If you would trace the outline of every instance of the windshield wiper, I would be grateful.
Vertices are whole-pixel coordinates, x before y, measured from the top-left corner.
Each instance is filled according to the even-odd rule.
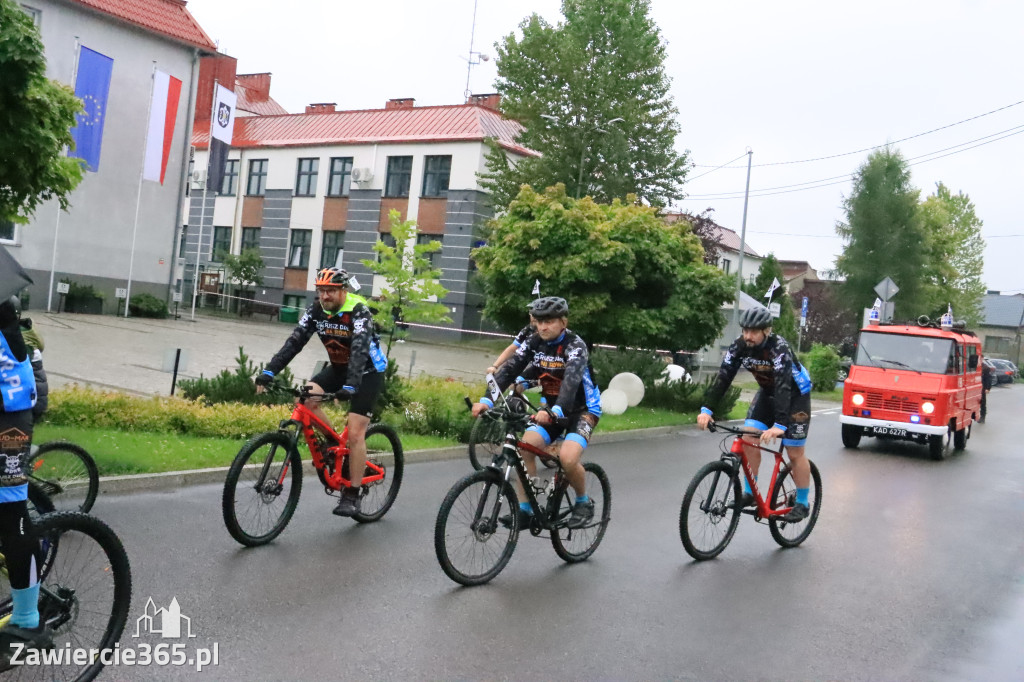
[[[876,362],[869,352],[862,345],[860,349],[861,350],[872,365],[879,368],[883,370],[883,372],[886,371],[885,367],[880,366],[876,364]]]
[[[899,361],[884,358],[879,360],[881,362],[885,362],[890,363],[903,368],[909,369],[916,372],[921,376],[922,372],[906,364]]]

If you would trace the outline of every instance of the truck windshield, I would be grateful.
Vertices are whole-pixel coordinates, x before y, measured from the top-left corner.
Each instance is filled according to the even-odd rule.
[[[874,332],[862,332],[854,365],[877,367],[888,369],[907,369],[924,373],[946,374],[950,365],[953,349],[953,341],[949,339]]]

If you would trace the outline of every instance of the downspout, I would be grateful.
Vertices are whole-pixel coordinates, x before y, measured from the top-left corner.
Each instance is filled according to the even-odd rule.
[[[186,184],[189,180],[189,158],[195,113],[196,95],[196,86],[199,76],[199,67],[200,61],[199,50],[194,48],[193,55],[192,75],[189,90],[189,104],[186,125],[185,142],[182,160],[182,168],[179,180],[178,202],[176,214],[176,221],[172,232],[171,257],[169,262],[175,264],[169,269],[168,290],[168,303],[175,276],[177,260],[177,252],[175,246],[178,225],[182,225],[182,214],[184,209]]]

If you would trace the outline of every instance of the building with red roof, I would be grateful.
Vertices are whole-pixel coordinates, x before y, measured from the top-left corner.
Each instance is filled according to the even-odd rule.
[[[281,319],[290,319],[315,299],[314,282],[317,269],[337,265],[356,275],[365,296],[379,293],[382,283],[360,261],[375,258],[374,243],[391,240],[389,215],[392,210],[417,222],[420,241],[438,240],[443,247],[431,257],[449,294],[446,298],[455,327],[477,327],[483,302],[469,290],[470,250],[479,243],[479,226],[492,214],[478,178],[491,139],[514,160],[535,153],[516,143],[521,125],[500,115],[498,95],[473,95],[463,104],[417,107],[413,99],[391,99],[380,109],[340,110],[335,103],[313,103],[300,113],[279,113],[270,94],[270,73],[235,77],[234,68],[223,55],[205,60],[192,141],[196,151],[193,189],[187,201],[188,218],[180,245],[182,280],[187,284],[198,278],[207,300],[221,299],[223,307],[233,307],[232,288],[221,262],[225,254],[256,248],[264,260],[263,284],[255,295],[262,307],[283,306]],[[202,192],[209,141],[212,79],[234,83],[239,102],[223,186]],[[203,277],[195,278],[196,262]]]
[[[81,73],[81,54],[87,49],[110,62],[109,90],[104,107],[92,102],[90,126],[102,119],[102,134],[96,162],[70,197],[71,208],[62,213],[54,201],[39,208],[27,226],[0,225],[0,243],[16,249],[18,259],[36,282],[29,290],[30,307],[57,307],[56,285],[63,279],[94,287],[103,297],[105,312],[114,312],[119,305],[118,292],[129,289],[134,294],[144,292],[170,300],[176,263],[174,247],[178,226],[183,222],[181,198],[187,186],[194,106],[201,57],[216,54],[216,45],[189,12],[184,0],[17,0],[36,24],[44,46],[48,77],[75,87]],[[158,175],[163,181],[142,181],[155,87],[154,69],[181,83],[176,107],[163,100],[162,137],[166,159]]]

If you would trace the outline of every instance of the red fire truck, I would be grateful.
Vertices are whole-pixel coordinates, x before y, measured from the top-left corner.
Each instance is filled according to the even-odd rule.
[[[933,459],[944,459],[952,449],[964,450],[973,422],[980,414],[982,361],[978,337],[960,324],[938,324],[922,317],[916,325],[871,324],[861,330],[856,356],[844,385],[843,406],[841,420],[843,445],[855,449],[863,436],[912,441],[927,445]]]

